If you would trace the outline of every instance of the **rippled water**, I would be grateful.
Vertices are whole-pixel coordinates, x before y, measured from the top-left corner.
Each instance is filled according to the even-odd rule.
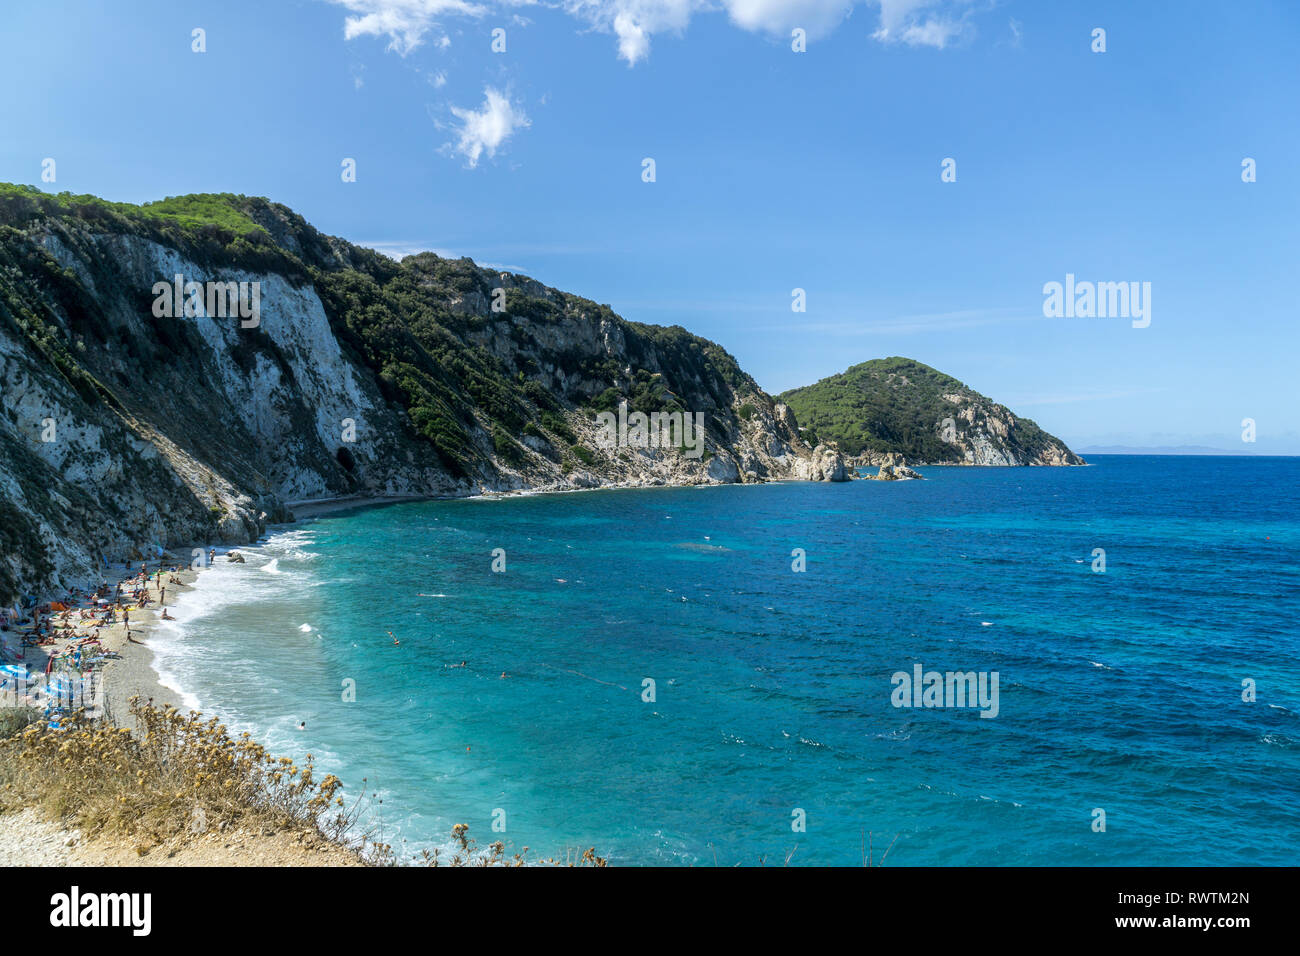
[[[174,608],[179,620],[152,640],[165,678],[196,704],[288,755],[310,750],[355,793],[367,777],[381,823],[404,850],[445,844],[452,824],[543,856],[592,845],[616,863],[742,864],[861,863],[864,832],[891,864],[1296,864],[1300,843],[1300,628],[1300,459],[1098,457],[1095,467],[1070,469],[923,469],[929,480],[643,490],[399,504],[317,519],[270,536],[241,565],[218,562]],[[999,672],[999,714],[984,720],[976,709],[893,707],[891,675],[919,663],[927,670]],[[1256,682],[1258,701],[1242,702],[1243,679]],[[806,572],[792,572],[793,549],[806,551]],[[1095,548],[1105,549],[1106,573],[1093,573]],[[505,549],[505,573],[492,572],[495,548]],[[1106,832],[1092,830],[1096,808],[1106,811]],[[644,679],[654,680],[654,701],[643,701]],[[345,681],[355,681],[355,702],[344,702]],[[807,832],[791,829],[801,809]]]

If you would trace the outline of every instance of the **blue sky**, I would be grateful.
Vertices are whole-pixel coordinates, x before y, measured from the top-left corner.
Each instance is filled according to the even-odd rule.
[[[293,207],[321,230],[396,254],[423,249],[476,258],[608,304],[627,319],[684,326],[726,346],[769,392],[802,385],[874,356],[907,355],[952,374],[1075,445],[1201,445],[1300,455],[1297,315],[1300,3],[1032,2],[1025,0],[562,0],[549,4],[468,0],[285,0],[186,2],[45,0],[7,4],[0,56],[0,179],[136,202],[195,191],[265,195]],[[1151,325],[1137,330],[1126,318],[1044,318],[1042,286],[1070,273],[1082,280],[1151,282]],[[1256,420],[1257,443],[1243,447],[1241,419]],[[791,50],[792,27],[808,31],[806,53]],[[357,182],[341,182],[340,162],[356,159]],[[955,159],[957,182],[940,182],[941,161]],[[56,183],[40,182],[44,158],[56,159]],[[792,289],[806,290],[807,312],[791,312]],[[1257,182],[1242,182],[1243,158],[1256,160]],[[1092,52],[1094,28],[1106,29],[1106,52]],[[205,30],[206,53],[192,52],[193,28]],[[645,157],[656,160],[656,182],[641,181]],[[493,28],[505,29],[505,53],[492,51]]]

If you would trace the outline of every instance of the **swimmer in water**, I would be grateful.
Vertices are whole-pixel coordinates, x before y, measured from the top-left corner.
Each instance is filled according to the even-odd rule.
[[[392,638],[393,646],[400,646],[400,642],[391,631],[387,631],[388,635]]]

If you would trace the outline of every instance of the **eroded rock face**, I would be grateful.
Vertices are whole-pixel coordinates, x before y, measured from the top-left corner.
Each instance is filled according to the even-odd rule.
[[[801,462],[796,476],[805,480],[841,482],[849,480],[849,474],[843,459],[837,450],[824,445],[818,445],[812,452],[810,458]]]
[[[790,433],[798,435],[800,431],[794,412],[789,406],[780,402],[776,402],[774,409],[774,416],[778,422],[785,426]]]
[[[710,459],[707,466],[707,475],[711,480],[721,483],[733,483],[739,480],[739,470],[736,464],[729,456],[717,455]]]
[[[453,262],[467,289],[436,303],[448,315],[473,317],[446,333],[457,353],[496,369],[506,383],[525,383],[540,404],[512,400],[531,429],[510,431],[502,454],[488,403],[476,405],[464,416],[465,444],[454,470],[420,431],[398,393],[363,359],[329,290],[305,275],[279,274],[257,257],[215,265],[194,249],[72,215],[24,224],[0,245],[0,520],[12,545],[0,554],[0,600],[85,584],[109,561],[212,544],[238,545],[256,540],[270,521],[288,520],[292,502],[322,498],[452,496],[498,491],[704,484],[783,479],[845,480],[843,461],[829,449],[808,449],[791,412],[758,389],[717,346],[678,330],[657,330],[624,322],[609,311],[525,278]],[[651,381],[705,419],[702,444],[694,457],[675,447],[601,447],[592,400],[611,388],[631,391]],[[233,316],[209,316],[204,308],[161,321],[151,314],[152,287],[180,273],[186,281],[259,283],[261,320],[251,333]],[[274,229],[277,242],[297,253],[319,246],[316,270],[346,270],[367,263],[363,251],[335,239]],[[59,365],[24,329],[42,326],[62,351]],[[516,312],[492,312],[491,288],[508,289]],[[410,272],[419,282],[448,263],[430,257]],[[388,263],[380,277],[404,269]]]
[[[904,457],[893,453],[887,453],[880,465],[878,473],[872,477],[876,480],[900,480],[923,479],[923,476],[908,466]]]

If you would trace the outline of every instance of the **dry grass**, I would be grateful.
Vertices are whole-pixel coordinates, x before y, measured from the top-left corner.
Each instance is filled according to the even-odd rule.
[[[53,730],[44,720],[31,724],[0,744],[0,807],[37,806],[51,817],[75,823],[87,836],[131,837],[141,854],[155,846],[182,843],[190,836],[230,828],[294,829],[308,836],[340,843],[348,842],[359,816],[359,806],[347,807],[339,793],[342,781],[330,774],[317,781],[310,754],[301,767],[288,758],[276,758],[246,734],[233,738],[218,720],[142,703],[135,697],[130,708],[139,728],[138,733],[76,716]],[[379,848],[363,839],[350,841],[361,852],[375,854]]]
[[[41,712],[35,708],[25,707],[7,707],[0,707],[0,739],[6,738],[40,719]]]
[[[137,732],[75,715],[56,729],[39,719],[0,741],[0,812],[34,806],[52,818],[75,824],[87,838],[128,839],[141,856],[157,846],[179,847],[208,831],[296,832],[308,843],[322,840],[351,849],[361,861],[377,866],[398,864],[394,849],[361,824],[368,806],[360,799],[348,806],[341,795],[342,782],[332,774],[317,780],[310,753],[301,767],[288,757],[275,757],[246,733],[233,738],[219,720],[131,699]],[[523,866],[526,851],[507,857],[500,841],[481,850],[468,836],[468,825],[454,826],[455,852],[426,851],[415,862],[433,866]],[[541,861],[553,865],[604,866],[606,862],[591,849],[566,859]]]

